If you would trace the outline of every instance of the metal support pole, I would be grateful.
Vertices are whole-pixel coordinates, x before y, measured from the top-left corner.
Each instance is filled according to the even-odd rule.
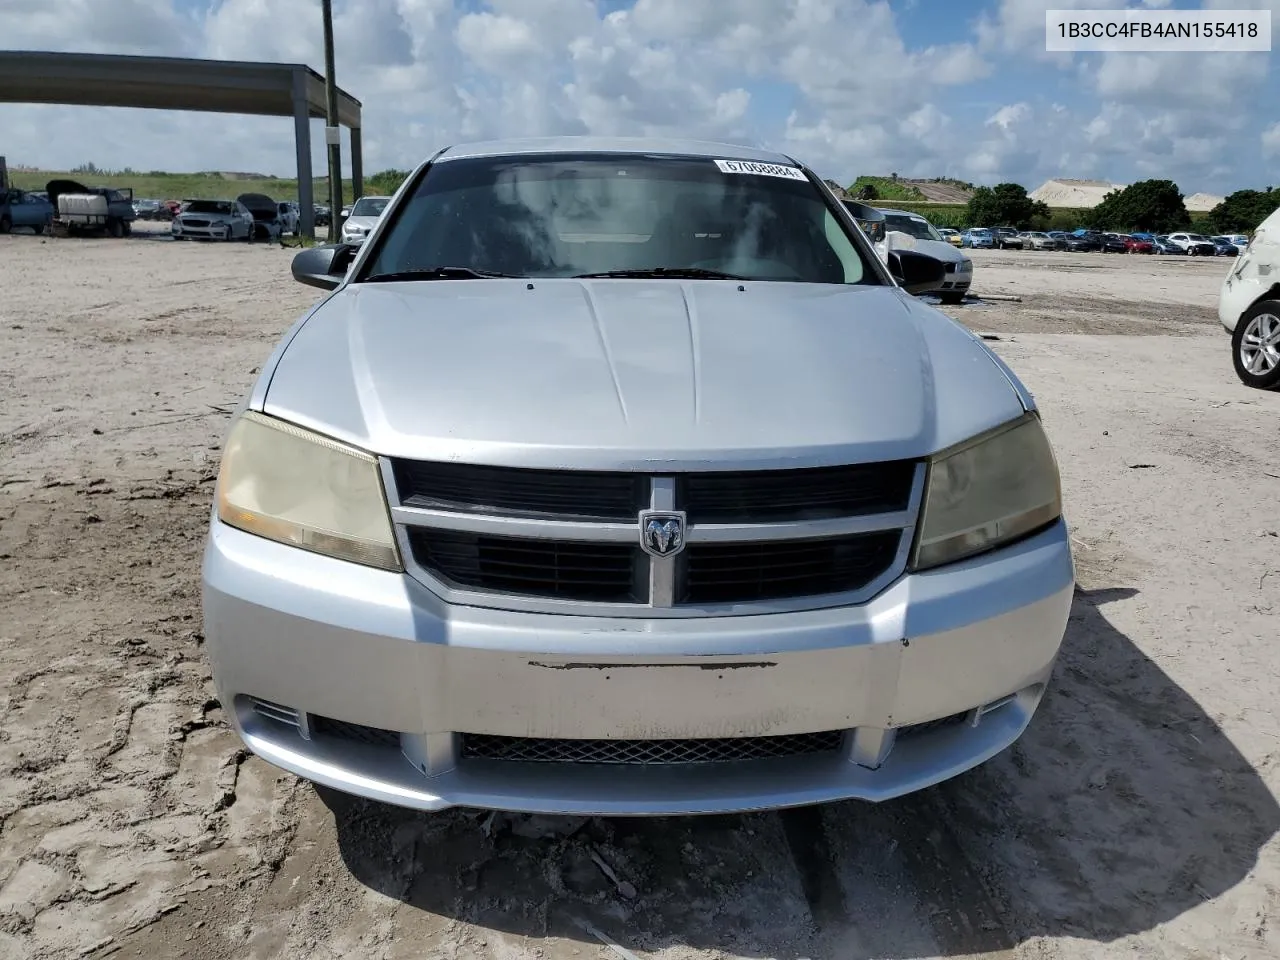
[[[331,0],[322,0],[323,25],[324,29],[326,106],[327,119],[326,136],[331,213],[328,240],[333,243],[338,241],[338,222],[342,204],[342,188],[338,113]]]
[[[303,236],[314,240],[314,203],[310,127],[310,104],[307,92],[307,77],[303,71],[299,70],[294,73],[293,105],[294,109],[296,158],[300,220],[299,229]]]
[[[363,196],[363,171],[362,148],[361,127],[355,126],[350,129],[350,143],[351,165],[353,177],[353,201]]]

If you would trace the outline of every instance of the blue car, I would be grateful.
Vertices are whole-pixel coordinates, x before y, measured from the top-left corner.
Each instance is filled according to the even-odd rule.
[[[8,234],[13,228],[26,227],[38,234],[43,233],[51,222],[53,215],[53,206],[47,199],[18,189],[11,189],[0,193],[0,234]]]
[[[995,249],[996,239],[993,231],[987,228],[972,228],[961,234],[961,243],[962,247]]]

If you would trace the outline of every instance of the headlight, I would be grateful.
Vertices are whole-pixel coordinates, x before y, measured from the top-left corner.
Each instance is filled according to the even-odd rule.
[[[237,420],[228,437],[217,484],[217,514],[221,522],[256,535],[333,557],[388,570],[402,570],[376,458],[369,454],[294,425],[253,412],[246,412]]]
[[[1058,519],[1062,514],[1059,471],[1038,415],[1028,414],[1016,421],[934,457],[929,464],[923,510],[912,565],[918,571],[962,559],[1010,542]]]

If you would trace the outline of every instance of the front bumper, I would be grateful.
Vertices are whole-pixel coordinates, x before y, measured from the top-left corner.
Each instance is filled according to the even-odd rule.
[[[1259,300],[1265,297],[1271,288],[1254,277],[1243,277],[1237,270],[1237,265],[1233,264],[1232,270],[1223,281],[1220,290],[1218,305],[1218,317],[1225,330],[1233,332],[1240,318],[1246,310]]]
[[[207,227],[191,227],[175,224],[171,229],[171,235],[176,238],[209,239],[224,240],[233,233],[230,224],[213,224]]]
[[[377,800],[427,810],[459,806],[553,813],[620,815],[686,814],[768,809],[841,799],[885,800],[937,783],[984,761],[1013,743],[1027,726],[1048,681],[1066,626],[1075,577],[1063,522],[1017,545],[943,569],[903,577],[866,605],[786,614],[646,621],[519,613],[445,604],[414,579],[310,554],[231,529],[213,520],[202,572],[205,633],[219,695],[245,745],[269,762],[319,783]],[[584,741],[756,737],[807,734],[842,730],[838,748],[823,754],[707,763],[599,764],[467,758],[460,747],[468,735]]]

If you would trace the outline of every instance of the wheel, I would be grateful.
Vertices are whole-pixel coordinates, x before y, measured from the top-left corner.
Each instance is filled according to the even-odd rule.
[[[123,233],[124,236],[130,236],[132,233],[132,223],[128,221],[124,221],[122,225]]]
[[[965,296],[965,292],[957,292],[949,291],[938,294],[941,302],[946,305],[958,305],[962,303]]]
[[[0,234],[7,234],[11,232],[12,226],[12,222],[10,217],[6,215],[6,216],[0,218]]]
[[[1266,300],[1253,305],[1240,317],[1232,336],[1233,363],[1239,379],[1246,385],[1257,389],[1272,390],[1280,388],[1280,300]]]
[[[110,236],[114,238],[119,238],[124,235],[123,226],[121,222],[117,219],[108,220],[107,227],[107,231]]]

